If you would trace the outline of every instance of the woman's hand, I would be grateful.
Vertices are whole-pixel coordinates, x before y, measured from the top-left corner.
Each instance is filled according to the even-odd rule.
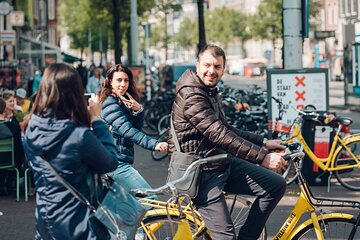
[[[92,119],[100,119],[101,109],[101,104],[97,95],[92,95],[90,99],[89,97],[89,103],[88,108],[92,121],[94,120]]]
[[[166,142],[160,142],[156,144],[155,149],[156,150],[162,152],[167,152],[168,150],[168,143]]]
[[[126,94],[127,95],[129,99],[124,98],[126,97],[121,97],[122,102],[130,109],[132,109],[134,111],[140,111],[141,107],[142,108],[141,104],[136,101],[127,91]]]

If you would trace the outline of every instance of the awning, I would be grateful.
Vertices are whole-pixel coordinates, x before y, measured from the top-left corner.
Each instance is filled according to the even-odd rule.
[[[69,63],[73,63],[78,61],[82,62],[84,60],[82,59],[77,57],[69,54],[63,53],[62,52],[63,57],[63,61]]]

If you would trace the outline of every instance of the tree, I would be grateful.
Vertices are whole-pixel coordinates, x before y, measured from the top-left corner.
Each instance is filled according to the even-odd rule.
[[[282,22],[282,0],[262,0],[259,5],[257,13],[254,17],[252,27],[252,32],[255,37],[259,39],[270,39],[274,43],[277,38],[282,38],[283,29]],[[315,20],[318,14],[321,7],[321,2],[317,0],[310,0],[310,18],[313,28],[317,24]]]
[[[189,49],[195,46],[197,42],[198,39],[197,22],[193,21],[192,20],[188,18],[184,18],[180,25],[178,33],[174,35],[173,40],[178,46],[185,49]]]
[[[89,11],[89,6],[87,1],[85,0],[74,1],[70,0],[62,0],[59,10],[60,16],[60,20],[64,25],[60,24],[60,29],[62,25],[64,28],[63,30],[67,32],[71,39],[71,47],[76,49],[80,49],[82,55],[84,49],[88,46],[87,41],[87,35],[89,26],[90,18],[88,13]],[[80,7],[83,11],[70,11],[70,9],[75,9]]]
[[[240,13],[232,9],[225,7],[217,8],[213,10],[206,12],[205,17],[205,25],[207,30],[206,34],[209,41],[214,42],[218,42],[226,48],[227,48],[229,43],[236,37],[241,37],[241,30],[237,19],[240,17]]]
[[[102,33],[104,33],[104,41],[103,46],[107,46],[106,42],[112,35],[113,39],[113,46],[115,53],[115,62],[120,64],[122,53],[122,40],[130,26],[130,1],[120,0],[80,0],[76,1],[70,0],[61,0],[62,6],[61,14],[68,32],[73,42],[76,42],[75,48],[84,48],[88,45],[87,36],[90,26],[94,37],[94,48],[97,49],[99,45],[99,28],[103,29]],[[154,7],[154,0],[138,0],[138,15],[140,16]],[[74,11],[74,9],[81,9],[81,11]]]
[[[170,41],[170,37],[168,36],[167,25],[167,19],[168,15],[172,12],[177,12],[182,10],[182,8],[180,4],[178,4],[176,0],[156,0],[156,8],[157,12],[161,12],[163,16],[162,17],[162,18],[164,22],[164,27],[165,25],[164,32],[165,34],[163,40],[164,40],[165,54],[165,61],[167,61],[168,57],[168,45]]]

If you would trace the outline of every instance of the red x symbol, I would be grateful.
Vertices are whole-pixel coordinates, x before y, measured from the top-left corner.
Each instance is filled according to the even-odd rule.
[[[305,101],[305,97],[304,96],[306,92],[307,91],[298,92],[300,91],[295,91],[295,92],[297,96],[295,100],[297,101],[301,100]]]
[[[298,109],[304,109],[306,107],[304,105],[300,104],[295,107]]]
[[[301,78],[297,76],[295,78],[297,81],[295,85],[297,88],[300,84],[301,85],[305,87],[305,82],[304,84],[305,76],[301,77]]]

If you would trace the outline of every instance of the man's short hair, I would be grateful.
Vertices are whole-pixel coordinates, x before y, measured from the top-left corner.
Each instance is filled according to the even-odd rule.
[[[197,58],[198,62],[201,56],[205,51],[209,51],[212,55],[214,57],[219,57],[219,56],[223,57],[224,62],[224,66],[225,66],[226,60],[226,58],[224,50],[220,47],[216,45],[212,44],[206,44],[198,53]]]

